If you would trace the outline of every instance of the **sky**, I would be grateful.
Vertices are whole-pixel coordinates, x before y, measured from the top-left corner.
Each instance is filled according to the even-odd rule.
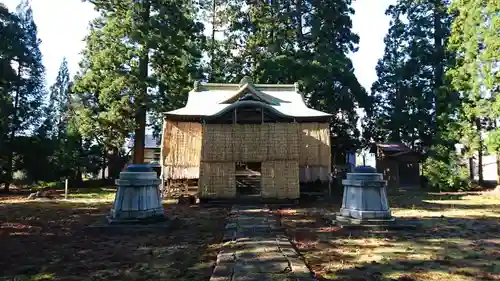
[[[84,46],[83,40],[88,30],[88,24],[97,14],[90,3],[84,3],[80,0],[31,0],[35,23],[38,28],[38,34],[41,41],[40,47],[43,57],[43,61],[46,68],[46,81],[48,86],[54,82],[63,57],[67,58],[71,74],[75,74],[78,69],[78,64],[81,58],[80,53]],[[383,39],[388,28],[389,18],[383,13],[390,4],[394,4],[396,0],[353,0],[353,6],[356,15],[352,16],[353,26],[353,31],[360,36],[359,51],[350,55],[355,69],[355,74],[362,86],[369,90],[376,77],[375,67],[378,59],[382,57],[384,49]],[[13,12],[21,0],[0,0]]]

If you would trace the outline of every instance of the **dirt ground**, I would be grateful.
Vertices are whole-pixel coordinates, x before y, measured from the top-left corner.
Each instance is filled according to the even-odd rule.
[[[84,231],[84,227],[104,217],[111,207],[114,190],[101,189],[96,191],[71,192],[69,200],[27,201],[25,196],[14,195],[0,198],[0,280],[209,280],[220,244],[228,208],[211,208],[173,204],[165,204],[166,213],[170,217],[177,217],[171,229],[162,233],[104,233]],[[438,281],[500,280],[500,194],[461,193],[438,194],[407,192],[389,196],[394,215],[401,220],[417,220],[423,225],[418,230],[378,231],[348,231],[332,225],[324,218],[339,210],[340,205],[336,203],[315,202],[277,210],[287,234],[304,258],[307,264],[319,280],[366,281],[396,280],[403,281]]]
[[[483,194],[477,193],[433,194],[426,193],[407,192],[394,195],[389,198],[394,215],[402,221],[416,220],[422,224],[418,230],[376,231],[359,230],[351,231],[330,225],[330,220],[324,218],[339,210],[340,204],[328,204],[316,202],[309,205],[277,210],[287,234],[297,248],[302,254],[307,264],[319,280],[366,281],[391,280],[408,281],[453,281],[500,280],[500,194],[487,193]]]
[[[112,190],[103,192],[72,194],[69,201],[58,200],[36,201],[27,201],[25,196],[16,196],[0,197],[0,280],[190,280],[209,280],[222,237],[227,209],[219,208],[202,208],[195,206],[164,204],[167,216],[177,218],[170,229],[162,233],[122,233],[87,231],[82,229],[102,218],[111,208]]]

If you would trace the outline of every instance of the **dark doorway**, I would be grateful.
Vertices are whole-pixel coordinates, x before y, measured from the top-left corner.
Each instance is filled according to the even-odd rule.
[[[261,196],[261,162],[244,162],[246,163],[238,162],[234,163],[236,166],[235,171],[237,196]]]
[[[399,180],[400,186],[418,186],[419,184],[419,170],[418,163],[416,162],[403,162],[403,161],[399,163]]]

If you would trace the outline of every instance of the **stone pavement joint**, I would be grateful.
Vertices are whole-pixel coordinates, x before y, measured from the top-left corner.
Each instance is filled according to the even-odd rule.
[[[224,244],[218,255],[216,264],[210,281],[310,281],[315,280],[295,249],[276,223],[276,217],[268,208],[256,206],[233,206],[226,226],[223,240]]]

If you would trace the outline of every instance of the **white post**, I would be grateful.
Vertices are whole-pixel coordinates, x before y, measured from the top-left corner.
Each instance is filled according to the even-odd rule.
[[[69,199],[68,198],[68,184],[69,186],[68,182],[68,179],[65,179],[65,200]]]

